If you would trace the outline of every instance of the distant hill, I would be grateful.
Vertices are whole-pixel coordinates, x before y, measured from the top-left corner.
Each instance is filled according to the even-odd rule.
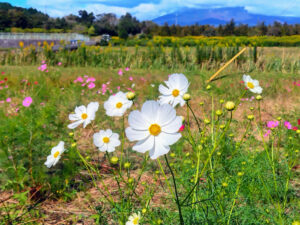
[[[176,24],[181,25],[194,25],[192,24],[206,25],[207,24],[215,26],[222,25],[228,23],[232,18],[238,24],[247,24],[250,26],[254,26],[261,22],[265,22],[266,25],[272,24],[276,21],[281,23],[285,22],[289,24],[300,24],[300,17],[275,16],[271,16],[256,14],[249,13],[244,7],[228,7],[224,8],[202,9],[186,8],[182,9],[176,12],[159,17],[152,21],[160,25],[167,23],[170,25]]]

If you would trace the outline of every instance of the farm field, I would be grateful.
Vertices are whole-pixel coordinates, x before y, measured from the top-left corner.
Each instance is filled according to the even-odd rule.
[[[129,48],[130,53],[124,53],[121,48],[83,47],[69,54],[65,52],[52,53],[46,49],[41,54],[31,55],[30,51],[24,50],[17,54],[1,55],[0,83],[0,224],[136,224],[134,220],[144,224],[299,224],[300,170],[299,161],[300,139],[300,79],[299,48],[279,48],[249,49],[244,57],[228,66],[216,79],[209,83],[206,82],[221,66],[241,49],[221,49],[218,55],[211,55],[215,50],[205,49],[206,53],[199,56],[199,52],[204,52],[204,48],[170,48],[165,51],[165,59],[159,48],[139,48]],[[160,153],[151,151],[153,144],[131,137],[128,128],[144,122],[134,116],[147,104],[153,104],[144,111],[148,121],[158,113],[157,104],[148,100],[157,100],[161,94],[158,88],[175,73],[183,73],[189,82],[188,92],[181,104],[158,118],[166,123],[177,115],[184,118],[176,118],[176,127],[166,132],[157,127],[157,121],[149,127],[150,137],[159,138],[159,134],[166,134],[161,140],[164,151],[170,144],[170,150]],[[76,106],[87,106],[92,102],[99,102],[99,107],[95,107],[95,118],[70,130],[70,114],[77,113]],[[120,91],[132,94],[126,104],[130,105],[123,115],[109,114],[104,102]],[[99,150],[94,134],[108,129],[118,134],[117,148],[104,152]],[[243,74],[247,74],[258,81],[263,90],[259,95],[244,87]],[[47,157],[56,153],[51,151],[60,141],[64,142],[65,151],[59,150],[58,161],[49,168],[45,164]],[[103,52],[103,58],[97,58],[99,52]],[[137,127],[135,135],[139,136]]]

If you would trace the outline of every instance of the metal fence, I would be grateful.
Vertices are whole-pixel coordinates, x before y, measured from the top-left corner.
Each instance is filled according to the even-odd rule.
[[[90,38],[87,36],[81,34],[73,33],[10,33],[0,32],[0,40],[63,40],[68,41],[75,40],[86,41],[90,41]]]

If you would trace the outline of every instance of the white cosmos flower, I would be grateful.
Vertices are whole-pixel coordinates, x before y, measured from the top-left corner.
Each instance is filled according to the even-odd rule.
[[[159,92],[163,95],[159,96],[159,102],[162,104],[171,104],[174,108],[179,103],[182,107],[185,103],[183,96],[187,91],[189,86],[189,83],[185,75],[181,74],[172,74],[171,76],[170,74],[168,81],[165,81],[166,87],[163,84],[159,85]]]
[[[157,101],[146,101],[143,105],[141,111],[132,111],[129,115],[128,119],[129,127],[125,130],[127,138],[131,141],[139,141],[133,146],[133,150],[143,153],[149,150],[150,158],[155,159],[160,156],[168,153],[170,149],[169,145],[172,145],[180,139],[181,135],[178,131],[182,124],[182,120],[180,116],[176,116],[176,111],[171,105],[167,104],[160,105]]]
[[[114,95],[111,95],[107,101],[105,102],[104,103],[104,107],[108,116],[123,116],[127,109],[129,109],[132,105],[132,101],[128,100],[125,93],[124,93],[120,91]]]
[[[246,87],[247,88],[252,92],[254,93],[261,94],[263,89],[259,86],[259,81],[257,80],[252,79],[250,75],[246,75],[244,73],[243,77],[243,80]]]
[[[113,131],[109,129],[106,130],[101,130],[93,135],[93,139],[94,145],[98,147],[100,151],[105,152],[113,152],[115,149],[115,147],[119,146],[121,143],[119,139],[119,134],[111,132]]]
[[[73,129],[83,123],[83,127],[85,128],[91,121],[95,119],[95,115],[97,110],[98,110],[99,104],[98,102],[90,102],[87,107],[83,106],[84,105],[75,108],[75,114],[71,114],[69,115],[69,119],[72,121],[77,121],[68,125],[69,130],[70,129]]]
[[[44,164],[49,168],[56,165],[60,158],[61,158],[61,154],[65,151],[64,146],[64,142],[62,141],[60,141],[58,145],[52,148],[51,153],[47,158],[46,162]]]
[[[139,225],[139,222],[141,218],[141,216],[140,212],[136,213],[135,213],[130,216],[129,217],[127,223],[126,221],[126,225]]]

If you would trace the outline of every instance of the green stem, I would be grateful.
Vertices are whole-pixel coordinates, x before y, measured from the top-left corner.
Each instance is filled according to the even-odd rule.
[[[157,161],[162,172],[166,181],[168,187],[170,192],[173,196],[174,198],[175,196],[175,195],[171,187],[166,175],[164,171],[161,163],[158,157],[157,160]]]
[[[232,203],[232,204],[229,216],[227,223],[227,225],[230,223],[230,219],[235,205],[237,196],[238,195],[241,182],[239,181],[235,194],[234,199]]]
[[[176,198],[176,202],[178,207],[180,220],[180,224],[183,225],[184,225],[184,222],[182,214],[181,207],[179,200],[177,188],[176,183],[175,177],[172,169],[170,166],[166,155],[165,154],[165,158],[167,165],[168,166],[172,176],[174,187]]]

